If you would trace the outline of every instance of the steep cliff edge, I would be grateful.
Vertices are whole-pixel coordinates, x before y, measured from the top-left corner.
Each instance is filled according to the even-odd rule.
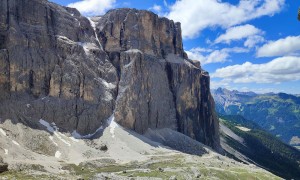
[[[85,18],[75,9],[63,7],[41,0],[3,0],[0,4],[0,115],[1,121],[11,119],[16,123],[20,122],[34,128],[39,128],[38,121],[42,119],[55,124],[62,131],[77,132],[83,135],[94,133],[113,113],[116,121],[123,126],[139,133],[144,133],[150,128],[170,128],[178,131],[219,150],[219,133],[218,120],[214,112],[214,102],[210,94],[209,81],[209,75],[198,65],[189,60],[183,49],[180,24],[158,16],[151,12],[132,9],[118,9],[110,11],[102,17]]]

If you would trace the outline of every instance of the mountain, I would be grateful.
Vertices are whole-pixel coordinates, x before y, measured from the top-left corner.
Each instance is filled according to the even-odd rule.
[[[220,143],[219,120],[215,111],[215,104],[210,92],[210,78],[208,73],[202,69],[199,62],[189,60],[183,49],[180,24],[159,16],[149,11],[132,9],[112,9],[102,16],[86,18],[75,9],[61,6],[44,0],[1,0],[0,5],[0,150],[0,169],[5,172],[0,174],[0,179],[195,179],[199,178],[212,179],[234,179],[238,175],[246,179],[281,179],[275,175],[253,164],[246,164],[222,155],[223,151]]]
[[[251,120],[256,123],[264,129],[274,135],[278,137],[285,142],[296,147],[300,146],[300,99],[298,96],[282,93],[274,94],[276,93],[260,94],[256,94],[252,92],[244,92],[232,91],[225,89],[220,88],[212,91],[216,104],[216,108],[217,112],[221,114],[232,115],[239,115],[243,116],[247,119]]]
[[[1,39],[0,52],[0,92],[0,116],[3,121],[10,119],[15,123],[22,123],[32,128],[40,128],[40,120],[55,124],[60,131],[82,136],[93,134],[113,115],[116,122],[125,127],[141,134],[145,133],[148,129],[165,128],[173,129],[216,149],[220,150],[218,120],[214,110],[214,103],[210,93],[209,76],[198,64],[188,59],[183,49],[180,24],[161,17],[151,12],[133,9],[113,9],[101,17],[86,18],[75,9],[57,5],[46,0],[3,0],[0,4],[0,35]]]
[[[224,116],[220,116],[221,138],[221,143],[228,156],[229,156],[246,163],[253,163],[277,175],[286,179],[300,179],[300,151],[286,144],[281,141],[276,137],[265,131],[256,124],[251,121],[247,120],[239,115],[226,115]]]

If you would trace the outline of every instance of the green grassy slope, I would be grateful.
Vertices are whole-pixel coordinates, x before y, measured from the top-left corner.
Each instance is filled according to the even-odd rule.
[[[259,165],[263,167],[269,171],[284,178],[289,179],[300,179],[300,169],[299,165],[300,161],[300,152],[294,148],[284,143],[276,137],[265,131],[256,124],[246,119],[241,116],[220,116],[222,123],[239,136],[244,139],[245,147],[238,142],[232,138],[227,136],[223,135],[228,145],[242,154],[246,156]],[[252,130],[249,131],[243,131],[236,127],[238,126],[246,127]]]

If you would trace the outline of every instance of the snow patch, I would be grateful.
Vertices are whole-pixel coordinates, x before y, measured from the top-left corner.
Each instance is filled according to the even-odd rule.
[[[8,155],[8,150],[6,149],[4,149],[5,155]]]
[[[57,129],[56,126],[52,127],[49,123],[44,120],[40,119],[39,122],[41,124],[46,127],[48,131],[52,133]]]
[[[4,134],[2,135],[7,136],[6,132],[1,128],[0,129],[1,134]]]
[[[26,107],[29,108],[31,107],[31,104],[26,104]]]
[[[12,139],[12,143],[18,146],[19,146],[21,145],[17,142],[13,140]]]
[[[107,81],[103,80],[102,79],[102,84],[106,86],[104,87],[107,87],[109,89],[113,89],[117,86],[112,83],[108,83]]]
[[[101,78],[94,78],[94,80],[95,80],[103,85],[108,89],[113,89],[117,86],[112,83],[109,83],[105,80]]]
[[[67,141],[64,139],[63,138],[63,137],[66,138],[68,137],[63,134],[59,132],[58,131],[59,127],[58,129],[55,123],[52,123],[50,124],[44,120],[41,119],[39,120],[40,124],[41,124],[46,127],[49,132],[54,133],[55,136],[68,146],[71,146],[71,144]],[[58,144],[53,141],[53,137],[51,136],[49,137],[56,146]]]
[[[53,143],[55,146],[59,146],[58,145],[54,140],[53,136],[49,136],[49,138]]]
[[[141,53],[143,52],[138,49],[131,49],[124,52],[127,53]]]
[[[69,142],[62,138],[62,136],[66,137],[66,136],[59,132],[54,132],[54,135],[64,143],[68,146],[72,146],[71,145]]]
[[[75,137],[68,137],[74,142],[79,142],[79,140],[74,138]]]
[[[90,19],[92,18],[88,18],[88,20],[89,20],[91,25],[94,30],[96,39],[99,44],[99,45],[101,49],[102,51],[103,49],[103,48],[99,40],[96,30],[96,23],[95,22]]]
[[[115,138],[115,128],[120,126],[114,121],[114,115],[113,115],[108,119],[108,123],[110,128],[110,132],[113,138]]]
[[[244,127],[240,126],[236,126],[236,128],[240,129],[242,131],[247,132],[251,131],[251,129]]]
[[[98,128],[94,133],[86,135],[82,136],[84,135],[80,135],[75,129],[72,133],[72,137],[75,139],[90,139],[91,138],[100,131],[103,130],[103,126],[102,126]]]
[[[56,158],[60,158],[61,154],[61,152],[60,151],[56,151],[55,156]]]

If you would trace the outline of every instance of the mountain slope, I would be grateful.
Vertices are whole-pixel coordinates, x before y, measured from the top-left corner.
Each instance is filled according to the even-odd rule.
[[[207,146],[171,129],[152,130],[146,133],[147,137],[140,135],[133,131],[123,128],[114,121],[114,117],[110,117],[102,128],[93,136],[91,140],[79,139],[75,139],[72,135],[63,133],[58,130],[54,124],[48,124],[42,120],[40,124],[42,130],[32,129],[27,127],[22,124],[15,125],[9,119],[0,125],[1,130],[5,135],[0,132],[0,157],[3,157],[4,162],[9,162],[9,171],[4,173],[0,174],[0,179],[97,179],[110,179],[117,180],[122,179],[126,180],[135,179],[187,179],[236,179],[236,177],[248,179],[272,179],[279,180],[280,178],[254,165],[243,164],[228,158],[217,153]],[[183,148],[191,150],[196,150],[185,153],[176,150],[184,150]],[[157,139],[159,142],[152,141]]]
[[[213,90],[213,94],[216,104],[216,109],[219,113],[223,114],[232,115],[241,115],[250,120],[256,123],[264,129],[274,135],[278,137],[285,142],[291,145],[296,146],[300,146],[300,98],[296,96],[282,93],[276,94],[268,93],[270,94],[257,94],[250,92],[247,93],[235,91],[231,91],[224,89],[220,88],[216,90]]]
[[[222,146],[229,155],[230,156],[240,160],[246,162],[254,163],[266,169],[271,172],[280,176],[284,178],[291,179],[300,179],[300,152],[294,148],[288,145],[283,143],[278,139],[274,136],[268,133],[254,123],[246,119],[241,116],[236,116],[232,115],[230,116],[221,116],[221,132],[222,136],[221,141]]]

